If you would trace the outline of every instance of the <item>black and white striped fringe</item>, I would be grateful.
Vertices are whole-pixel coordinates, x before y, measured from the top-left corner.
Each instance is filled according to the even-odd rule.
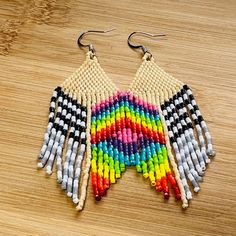
[[[73,198],[73,203],[78,204],[79,187],[81,174],[82,164],[85,155],[86,145],[86,128],[87,110],[86,106],[83,106],[81,101],[78,101],[71,95],[64,93],[61,87],[57,87],[54,91],[50,103],[48,125],[45,133],[42,147],[39,156],[38,168],[42,168],[46,167],[46,172],[50,175],[52,174],[54,162],[56,161],[57,173],[57,180],[61,185],[62,189],[67,191],[67,195]],[[65,160],[63,164],[63,150],[66,149]]]
[[[161,106],[167,127],[169,136],[176,158],[180,175],[185,191],[187,199],[192,199],[192,194],[188,182],[192,184],[195,192],[199,192],[199,182],[201,182],[206,168],[206,164],[210,162],[209,157],[213,157],[215,154],[213,150],[211,135],[208,130],[206,123],[203,118],[198,107],[191,90],[187,85],[184,85],[180,91],[171,98],[165,101]]]

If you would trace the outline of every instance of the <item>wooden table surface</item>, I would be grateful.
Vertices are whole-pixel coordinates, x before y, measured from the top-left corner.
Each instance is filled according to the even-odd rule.
[[[235,105],[236,93],[236,0],[160,1],[122,0],[116,1],[66,0],[0,0],[0,147],[0,235],[236,235],[236,174],[235,170],[236,134],[236,109]],[[50,178],[45,177],[45,172],[36,170],[36,159],[40,149],[47,120],[49,101],[53,89],[75,70],[84,60],[86,51],[78,48],[76,42],[78,35],[87,29],[107,29],[114,26],[117,30],[105,35],[89,35],[85,40],[93,42],[101,65],[113,81],[122,89],[126,89],[132,80],[141,62],[141,53],[130,49],[126,42],[128,34],[136,30],[167,34],[167,40],[157,40],[141,37],[137,39],[150,49],[159,65],[174,76],[190,85],[197,99],[212,134],[217,155],[208,168],[199,193],[195,194],[189,208],[183,212],[180,203],[176,203],[173,197],[167,202],[139,176],[131,169],[126,172],[118,184],[113,185],[106,198],[98,203],[94,202],[90,184],[88,197],[84,212],[78,213],[56,182],[54,173]]]

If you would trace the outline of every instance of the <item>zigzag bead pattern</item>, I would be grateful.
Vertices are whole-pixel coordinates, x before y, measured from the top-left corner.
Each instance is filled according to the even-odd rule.
[[[106,193],[109,188],[110,184],[115,183],[128,166],[136,166],[137,172],[142,173],[145,178],[149,178],[151,185],[156,187],[156,191],[162,191],[165,199],[169,199],[169,191],[168,182],[170,182],[175,194],[176,200],[181,198],[180,192],[175,179],[170,168],[165,143],[165,138],[163,133],[163,129],[157,109],[155,105],[144,102],[130,92],[126,93],[116,92],[118,93],[106,100],[102,100],[92,107],[91,135],[92,157],[92,164],[91,171],[92,183],[95,199],[100,200]]]

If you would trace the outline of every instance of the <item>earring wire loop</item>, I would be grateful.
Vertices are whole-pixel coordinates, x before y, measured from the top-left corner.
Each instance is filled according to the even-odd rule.
[[[82,33],[79,37],[77,41],[77,44],[81,47],[88,47],[89,51],[91,51],[93,56],[95,56],[95,49],[93,45],[94,44],[88,43],[90,44],[85,44],[81,42],[83,38],[86,34],[93,33],[107,33],[112,31],[116,29],[114,28],[106,30],[89,30]]]
[[[129,46],[130,47],[134,49],[138,49],[141,48],[141,51],[142,49],[144,56],[147,52],[150,56],[151,59],[152,55],[149,50],[145,46],[140,44],[141,45],[136,45],[132,43],[131,44],[131,40],[134,36],[134,35],[138,34],[150,37],[158,37],[167,36],[164,34],[153,34],[145,32],[139,31],[134,31],[136,32],[132,32],[129,36],[127,42]]]

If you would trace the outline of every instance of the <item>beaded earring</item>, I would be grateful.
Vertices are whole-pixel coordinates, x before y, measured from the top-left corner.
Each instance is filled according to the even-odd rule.
[[[91,32],[100,33],[105,33],[112,30],[103,31],[91,30],[84,33],[79,37],[78,42],[79,46],[89,48],[86,59],[79,69],[75,72],[53,91],[50,103],[48,125],[44,137],[43,145],[40,152],[39,157],[38,168],[46,168],[47,174],[52,175],[54,161],[56,162],[57,172],[57,180],[61,185],[62,189],[66,191],[68,196],[72,198],[78,210],[82,210],[85,202],[91,162],[91,155],[93,156],[92,165],[92,183],[97,200],[104,192],[103,188],[109,186],[109,181],[107,176],[110,169],[110,176],[114,176],[114,165],[110,159],[103,153],[107,151],[106,134],[105,128],[109,123],[109,109],[107,109],[112,101],[113,96],[116,100],[117,92],[117,88],[105,74],[98,61],[92,44],[85,45],[80,42],[84,35]],[[114,105],[111,109],[111,113],[110,120],[114,121]],[[94,165],[94,161],[98,159],[98,169]],[[104,180],[103,177],[103,159],[105,160],[104,169]],[[63,153],[65,153],[64,164],[63,161]],[[108,117],[106,121],[103,117]]]
[[[215,152],[213,151],[212,140],[209,131],[190,88],[185,84],[168,74],[155,63],[152,55],[148,49],[142,45],[134,45],[130,42],[132,37],[137,33],[151,37],[166,36],[158,34],[157,35],[141,32],[133,32],[128,38],[128,45],[132,48],[136,49],[141,48],[144,54],[142,63],[136,74],[135,78],[130,87],[130,91],[138,98],[139,104],[141,98],[144,108],[142,126],[144,126],[139,135],[148,138],[143,146],[146,151],[143,159],[148,160],[149,176],[150,180],[154,180],[153,171],[155,169],[156,189],[167,191],[166,176],[175,189],[175,182],[173,178],[169,176],[171,172],[167,162],[169,160],[174,172],[176,181],[180,191],[183,209],[188,206],[188,202],[192,197],[192,195],[189,184],[193,185],[194,193],[200,190],[199,186],[206,168],[206,164],[210,162],[209,157],[215,157]],[[142,163],[142,171],[144,176],[146,176],[146,164]],[[159,140],[155,135],[156,129],[159,135]],[[162,138],[163,133],[165,137],[165,143]]]

